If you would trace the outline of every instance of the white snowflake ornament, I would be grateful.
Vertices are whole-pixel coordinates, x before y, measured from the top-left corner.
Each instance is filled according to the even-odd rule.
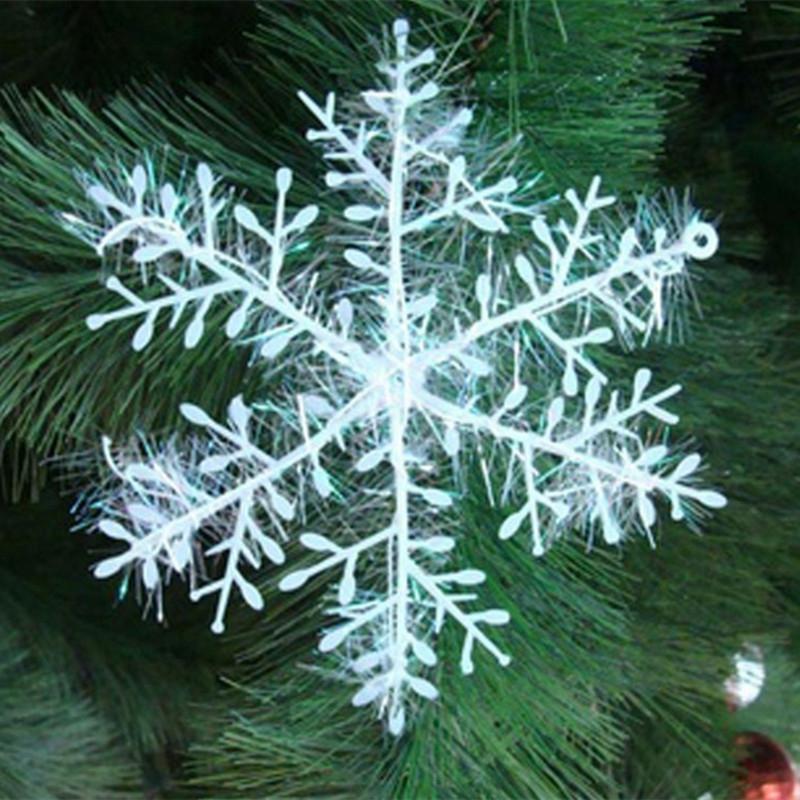
[[[574,217],[551,225],[534,209],[514,201],[517,182],[512,176],[486,182],[475,177],[457,149],[472,115],[463,109],[445,118],[436,100],[440,87],[419,77],[434,60],[434,51],[409,52],[407,22],[393,24],[393,57],[380,68],[387,85],[361,94],[367,116],[358,122],[337,121],[334,93],[321,106],[301,91],[299,97],[317,121],[307,139],[326,145],[327,186],[355,199],[344,211],[346,245],[323,263],[282,275],[287,258],[302,262],[302,239],[319,214],[315,205],[289,211],[292,171],[278,169],[274,213],[269,221],[245,207],[234,205],[204,164],[196,168],[196,191],[183,195],[136,166],[119,192],[94,184],[88,192],[103,214],[100,226],[70,219],[101,253],[129,253],[146,286],[138,294],[115,276],[106,282],[123,304],[87,318],[92,331],[116,321],[135,320],[134,350],[149,346],[160,320],[185,327],[185,347],[198,347],[211,305],[229,303],[225,333],[232,339],[256,324],[259,354],[287,372],[292,397],[274,413],[257,413],[238,396],[231,400],[226,420],[216,420],[191,402],[180,409],[200,435],[183,450],[173,443],[144,459],[122,459],[103,444],[118,486],[105,495],[99,530],[125,547],[94,567],[98,578],[137,570],[146,591],[160,601],[163,584],[173,574],[188,576],[192,598],[215,597],[214,632],[221,632],[232,593],[258,611],[264,602],[247,575],[267,562],[284,564],[284,544],[299,527],[299,543],[314,556],[280,578],[279,589],[291,592],[324,572],[338,582],[332,622],[320,640],[320,651],[342,651],[348,672],[360,682],[354,705],[376,704],[394,735],[404,730],[409,695],[435,700],[438,690],[422,675],[437,662],[434,639],[447,620],[463,629],[462,673],[471,673],[476,644],[505,666],[511,659],[493,642],[491,629],[509,622],[506,610],[476,608],[474,588],[486,579],[480,569],[448,567],[448,554],[455,544],[446,510],[455,500],[457,484],[441,473],[466,448],[478,453],[489,491],[502,483],[502,501],[510,510],[498,533],[505,540],[527,528],[537,556],[564,532],[600,533],[612,545],[634,529],[649,534],[657,520],[653,497],[666,497],[677,520],[699,506],[722,507],[723,496],[693,483],[700,456],[673,457],[663,444],[648,445],[639,425],[646,416],[669,426],[678,420],[664,405],[681,387],[650,391],[651,371],[639,369],[627,400],[615,390],[604,400],[607,378],[589,351],[615,336],[606,318],[626,340],[634,332],[645,338],[663,323],[665,294],[693,259],[707,259],[718,246],[715,229],[694,215],[646,233],[633,227],[610,239],[593,223],[614,203],[594,178],[585,196],[565,192]],[[467,229],[489,242],[489,264],[465,302],[462,271],[435,262],[432,247]],[[534,236],[507,265],[493,245],[516,219],[528,220]],[[561,371],[560,392],[537,398],[525,385],[555,361]],[[325,522],[311,501],[339,505],[347,525],[310,532],[303,521]],[[334,270],[343,278],[335,291],[317,288],[318,270]],[[497,366],[513,364],[513,377]]]

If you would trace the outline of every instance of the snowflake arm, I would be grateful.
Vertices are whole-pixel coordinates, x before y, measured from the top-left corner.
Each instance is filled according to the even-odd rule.
[[[495,314],[484,314],[464,331],[443,345],[429,349],[419,356],[421,368],[426,368],[442,363],[465,352],[472,345],[505,329],[530,323],[565,356],[565,390],[571,395],[578,389],[573,366],[578,363],[592,376],[605,382],[606,378],[580,351],[584,344],[608,342],[612,331],[603,327],[571,340],[564,339],[550,325],[546,318],[565,308],[591,301],[606,309],[622,330],[629,325],[644,335],[662,324],[663,306],[661,295],[665,283],[669,278],[682,273],[688,260],[708,258],[716,250],[718,238],[713,226],[695,219],[689,222],[676,240],[668,244],[666,231],[658,228],[654,233],[654,249],[645,252],[634,229],[628,228],[620,238],[618,251],[608,264],[570,282],[568,278],[578,253],[587,253],[594,264],[590,247],[603,241],[601,235],[587,233],[587,223],[592,212],[608,207],[615,202],[615,197],[599,197],[600,178],[595,176],[583,201],[571,190],[565,193],[578,215],[572,229],[562,220],[556,229],[567,240],[563,251],[559,248],[551,231],[542,219],[535,220],[532,227],[537,238],[546,245],[549,253],[549,268],[538,277],[530,260],[520,253],[514,263],[516,274],[531,293],[533,299],[512,305],[508,310]],[[635,305],[643,290],[651,296],[651,302],[642,310]],[[544,278],[550,287],[544,292],[540,285]]]
[[[105,225],[100,233],[93,232],[98,255],[132,240],[137,246],[131,257],[143,270],[155,265],[157,278],[169,292],[158,298],[143,299],[128,288],[114,275],[107,280],[107,287],[127,301],[127,305],[109,312],[93,314],[86,319],[90,329],[96,330],[111,322],[132,317],[143,317],[133,339],[134,350],[141,350],[150,343],[160,311],[171,310],[170,328],[175,328],[187,307],[194,306],[196,310],[185,334],[184,343],[187,348],[195,347],[203,335],[205,317],[213,302],[224,295],[236,295],[239,303],[228,319],[225,330],[229,338],[239,336],[254,305],[282,316],[285,322],[268,333],[261,350],[265,357],[274,358],[301,332],[310,335],[318,348],[347,367],[364,356],[358,344],[324,325],[288,298],[278,284],[287,251],[295,237],[305,231],[316,219],[319,210],[313,205],[305,206],[286,222],[286,197],[292,182],[292,172],[284,167],[276,174],[277,200],[272,230],[265,229],[246,206],[239,204],[234,207],[234,217],[242,232],[265,244],[270,255],[253,265],[220,249],[218,219],[227,204],[227,200],[214,198],[214,179],[209,168],[202,163],[197,170],[196,181],[200,197],[190,197],[181,204],[171,183],[164,184],[157,193],[157,201],[149,197],[145,167],[136,166],[129,182],[133,197],[122,200],[100,185],[91,186],[89,195],[104,213]],[[187,276],[190,283],[196,283],[201,267],[216,280],[187,286],[171,277],[163,266],[171,256],[176,256],[188,267]]]
[[[594,415],[601,391],[599,380],[593,379],[586,387],[584,419],[578,433],[560,437],[555,433],[564,420],[564,397],[556,397],[548,407],[544,432],[539,433],[501,422],[501,417],[508,408],[506,403],[496,414],[482,414],[449,402],[418,386],[416,399],[427,411],[450,425],[457,425],[469,431],[484,432],[510,446],[524,473],[527,502],[507,518],[500,530],[500,537],[505,539],[513,536],[527,515],[531,520],[534,555],[543,555],[546,550],[538,506],[545,506],[557,522],[568,516],[569,507],[564,501],[563,492],[543,490],[540,485],[553,481],[552,469],[543,480],[536,466],[536,456],[543,453],[554,457],[579,472],[572,475],[572,491],[585,491],[588,487],[593,496],[588,502],[589,517],[600,521],[605,541],[609,544],[619,543],[622,533],[611,512],[608,497],[626,487],[633,491],[642,525],[649,531],[656,522],[655,510],[649,497],[652,492],[659,492],[671,501],[673,519],[679,520],[685,517],[685,504],[692,501],[711,508],[725,506],[725,498],[715,491],[697,488],[683,481],[699,467],[699,455],[687,455],[670,475],[658,470],[668,454],[664,445],[642,448],[638,435],[627,425],[645,413],[667,424],[674,424],[678,419],[662,407],[662,403],[680,391],[680,386],[675,385],[649,397],[643,397],[651,377],[649,369],[642,369],[636,374],[631,402],[621,410],[617,409],[618,395],[614,391],[605,414]],[[636,453],[631,457],[623,446],[626,440],[633,441]]]
[[[229,411],[230,429],[216,422],[197,406],[183,403],[180,411],[191,422],[205,429],[233,446],[232,450],[203,458],[194,470],[182,464],[161,463],[157,458],[150,463],[133,462],[122,469],[115,463],[106,444],[106,458],[111,468],[123,482],[124,490],[121,502],[107,503],[107,511],[114,511],[120,504],[133,529],[126,528],[112,515],[100,521],[100,530],[112,538],[127,542],[130,547],[122,553],[100,561],[93,572],[102,579],[130,567],[141,568],[144,587],[153,592],[161,582],[159,567],[180,573],[191,566],[192,552],[200,530],[214,526],[215,518],[226,523],[218,527],[217,538],[205,551],[206,558],[225,554],[227,563],[222,577],[192,591],[193,601],[217,592],[218,602],[212,630],[218,633],[224,631],[224,617],[231,591],[234,585],[252,608],[258,610],[264,605],[259,594],[240,572],[239,565],[242,560],[252,566],[260,565],[262,555],[275,564],[282,564],[286,558],[278,541],[264,533],[257,522],[257,508],[263,508],[277,526],[294,518],[296,505],[275,486],[290,470],[315,457],[330,442],[342,436],[348,425],[362,417],[372,402],[373,387],[368,387],[334,414],[318,432],[279,458],[273,458],[252,443],[247,431],[250,411],[238,396],[231,402]],[[250,467],[254,474],[231,478],[228,470],[231,465]],[[212,476],[222,489],[215,494],[203,488],[206,476]],[[235,520],[232,527],[227,523],[230,516]]]

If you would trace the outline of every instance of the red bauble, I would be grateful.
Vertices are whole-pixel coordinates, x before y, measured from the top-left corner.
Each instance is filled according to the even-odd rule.
[[[779,745],[763,734],[752,732],[737,734],[736,741],[739,765],[741,769],[739,797],[743,800],[800,800],[800,787],[791,759]]]

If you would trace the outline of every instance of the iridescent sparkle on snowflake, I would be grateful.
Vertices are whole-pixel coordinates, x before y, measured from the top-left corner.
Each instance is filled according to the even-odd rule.
[[[448,622],[464,632],[460,671],[471,673],[476,645],[503,665],[510,663],[491,630],[510,622],[506,610],[476,605],[482,570],[455,565],[457,472],[466,452],[477,455],[493,500],[508,510],[501,527],[485,535],[528,536],[536,556],[569,531],[615,544],[637,530],[649,536],[656,522],[655,496],[665,498],[675,519],[726,503],[720,494],[695,484],[699,455],[675,456],[641,429],[648,416],[662,429],[678,420],[665,406],[681,387],[651,389],[651,371],[640,368],[629,392],[606,391],[607,376],[592,356],[598,346],[617,337],[646,339],[664,323],[667,287],[685,274],[690,260],[710,258],[718,244],[714,228],[694,214],[655,231],[628,229],[609,237],[608,208],[615,202],[594,178],[585,194],[565,192],[568,217],[549,224],[541,207],[520,201],[517,179],[477,174],[458,151],[473,115],[463,108],[447,114],[439,86],[423,77],[435,59],[433,50],[410,51],[406,21],[393,24],[392,54],[380,68],[385,85],[361,94],[364,119],[339,118],[333,92],[321,104],[301,91],[298,96],[316,121],[307,138],[325,148],[328,187],[348,197],[341,232],[321,263],[302,244],[319,213],[315,204],[290,210],[291,170],[277,170],[274,211],[268,220],[233,200],[203,163],[197,168],[193,191],[179,192],[139,164],[119,186],[92,184],[88,194],[100,210],[100,221],[69,219],[70,226],[92,241],[101,256],[116,252],[119,264],[136,265],[106,283],[122,304],[87,318],[90,329],[134,321],[133,348],[148,347],[163,322],[185,329],[185,347],[198,348],[211,307],[227,307],[226,336],[256,339],[260,356],[286,372],[291,390],[281,414],[274,413],[276,398],[231,399],[226,419],[218,420],[186,398],[180,412],[199,432],[181,455],[174,444],[140,459],[103,445],[117,485],[104,494],[99,531],[125,546],[96,565],[97,577],[136,573],[150,596],[159,598],[170,575],[187,576],[193,599],[215,598],[214,631],[220,633],[233,594],[258,611],[264,602],[249,576],[268,562],[281,567],[280,590],[292,592],[323,573],[337,583],[320,650],[344,652],[347,672],[360,683],[352,703],[376,705],[394,735],[404,730],[409,700],[438,697],[427,675],[436,662],[436,634]],[[490,255],[466,292],[464,270],[435,260],[447,241],[461,238]],[[311,556],[287,570],[285,544],[295,538]],[[512,251],[491,245],[525,228],[529,235]],[[527,384],[541,385],[545,366],[555,380],[548,394],[530,391]],[[319,504],[338,508],[337,524],[326,526]]]

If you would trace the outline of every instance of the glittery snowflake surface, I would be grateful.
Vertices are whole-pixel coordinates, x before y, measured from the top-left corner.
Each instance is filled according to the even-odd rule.
[[[134,321],[133,350],[149,347],[160,325],[179,326],[200,360],[206,315],[217,304],[230,308],[224,330],[232,340],[255,328],[259,356],[291,375],[286,409],[233,397],[221,421],[189,401],[180,410],[199,433],[192,443],[173,442],[140,458],[123,457],[104,439],[104,451],[116,483],[103,497],[99,530],[122,546],[95,566],[97,577],[135,574],[149,595],[160,599],[166,581],[177,573],[188,578],[192,599],[214,598],[213,631],[222,632],[229,601],[237,594],[256,611],[265,603],[248,576],[267,563],[284,565],[286,540],[295,539],[314,556],[297,568],[281,567],[279,589],[289,593],[323,573],[337,583],[319,650],[342,652],[346,671],[360,683],[353,704],[375,704],[395,735],[404,729],[410,699],[438,697],[425,672],[436,663],[436,633],[447,623],[463,630],[461,672],[471,673],[476,645],[505,666],[511,659],[493,640],[492,628],[510,622],[505,610],[480,607],[475,589],[486,577],[478,568],[452,568],[458,462],[476,451],[494,500],[509,510],[499,530],[485,535],[529,536],[536,557],[567,532],[617,543],[633,531],[649,535],[656,522],[655,496],[665,498],[675,519],[724,504],[724,497],[695,483],[699,455],[675,456],[642,429],[648,417],[660,431],[678,420],[666,406],[681,387],[651,388],[651,371],[639,368],[628,392],[606,391],[607,377],[591,356],[598,346],[616,337],[646,339],[663,324],[669,287],[684,276],[690,259],[708,259],[718,246],[715,230],[695,215],[647,232],[631,227],[609,237],[605,223],[615,198],[603,195],[597,177],[583,194],[566,191],[567,218],[548,223],[540,208],[517,201],[518,180],[475,175],[459,150],[472,115],[464,109],[445,114],[438,85],[423,78],[435,58],[432,49],[411,52],[405,20],[393,24],[392,57],[379,67],[385,86],[361,93],[363,120],[339,119],[334,93],[319,103],[301,91],[298,96],[315,120],[307,139],[324,145],[328,187],[348,197],[341,233],[323,261],[282,274],[319,212],[315,205],[291,209],[291,170],[277,170],[274,212],[268,220],[232,200],[204,163],[197,168],[193,188],[179,192],[137,165],[119,190],[94,183],[89,190],[101,222],[67,218],[103,255],[136,265],[144,287],[136,291],[116,275],[106,282],[120,304],[87,320],[90,329]],[[492,242],[523,227],[529,234],[509,258],[496,256],[465,292],[463,269],[435,262],[430,245],[469,229],[469,242]],[[548,367],[553,378],[550,395],[534,397],[525,378]],[[324,506],[343,507],[348,524],[325,527]],[[336,290],[317,290],[319,269],[341,275]]]

